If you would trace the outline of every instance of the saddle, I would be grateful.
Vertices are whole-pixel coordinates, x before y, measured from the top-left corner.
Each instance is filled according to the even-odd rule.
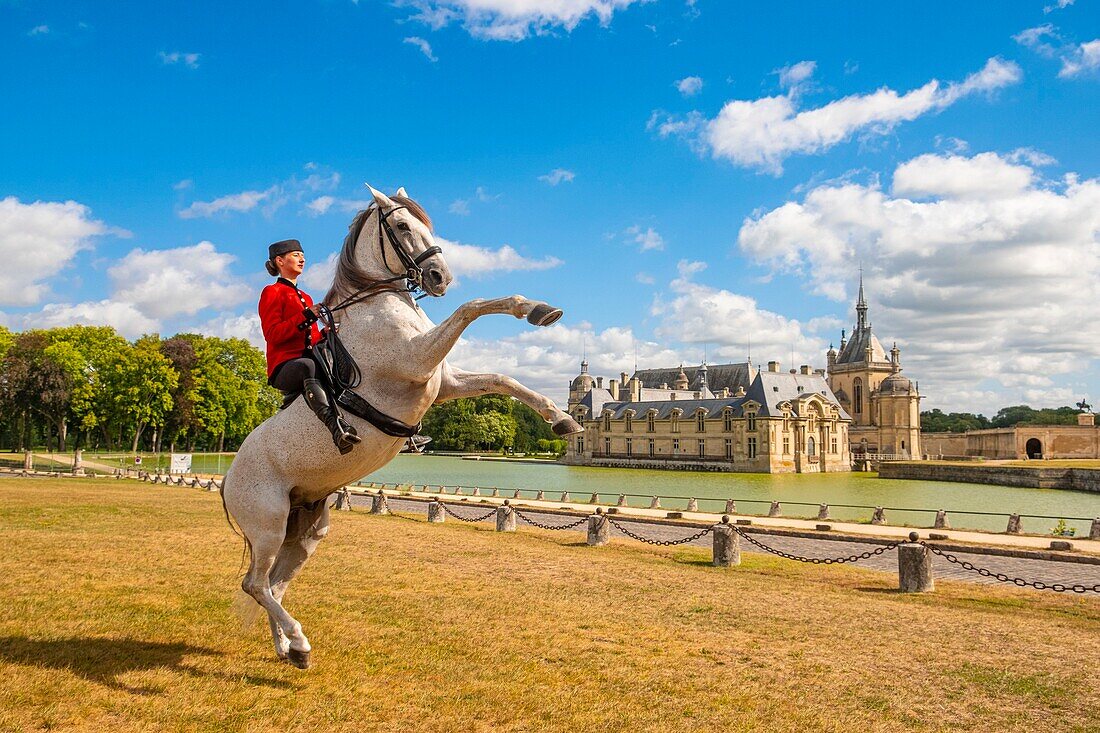
[[[380,411],[353,391],[352,387],[358,384],[360,375],[357,365],[339,341],[335,328],[328,328],[326,338],[308,351],[318,367],[317,376],[330,396],[335,394],[335,404],[352,414],[365,420],[382,432],[393,437],[412,438],[420,433],[421,423],[411,426]],[[288,407],[301,395],[300,391],[283,391],[283,401],[280,410]]]

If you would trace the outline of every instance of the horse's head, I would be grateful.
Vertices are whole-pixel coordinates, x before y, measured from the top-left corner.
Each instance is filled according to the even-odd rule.
[[[442,296],[454,278],[439,247],[435,244],[431,220],[422,207],[410,198],[403,187],[390,197],[368,185],[375,202],[375,226],[374,236],[379,239],[375,246],[381,255],[383,266],[396,277],[411,272],[416,272],[417,283],[424,291],[433,296]],[[359,237],[366,234],[366,227]]]

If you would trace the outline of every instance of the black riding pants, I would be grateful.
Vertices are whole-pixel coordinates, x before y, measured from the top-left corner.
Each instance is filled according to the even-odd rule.
[[[316,363],[311,357],[301,357],[284,362],[277,367],[270,381],[270,385],[283,392],[302,392],[304,380],[316,378]]]

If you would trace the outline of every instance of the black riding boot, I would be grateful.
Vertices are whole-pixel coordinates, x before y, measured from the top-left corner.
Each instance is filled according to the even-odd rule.
[[[320,380],[314,379],[304,379],[303,384],[303,396],[307,404],[331,432],[334,443],[342,455],[351,451],[353,447],[361,441],[354,428],[343,420],[338,410],[332,406]]]

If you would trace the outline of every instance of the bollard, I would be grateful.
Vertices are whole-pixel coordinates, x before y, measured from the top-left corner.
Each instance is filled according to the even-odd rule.
[[[351,511],[351,504],[350,495],[346,486],[337,492],[336,499],[334,506],[334,509],[341,511]]]
[[[597,508],[596,513],[588,518],[587,529],[587,546],[602,546],[608,544],[610,537],[610,525],[601,508]]]
[[[690,512],[698,512],[698,504],[696,498],[690,498],[685,511]]]
[[[937,510],[933,529],[950,529],[950,524],[948,520],[946,510]]]
[[[472,492],[471,496],[477,497],[481,495],[481,492],[479,487],[475,487]]]
[[[1089,540],[1100,540],[1100,516],[1092,521],[1089,536]]]
[[[538,490],[536,495],[536,499],[537,501],[541,501],[545,499],[545,494],[544,490]]]
[[[620,494],[617,501],[617,506],[622,507],[627,506],[627,500],[625,494]]]
[[[715,526],[713,530],[713,544],[712,564],[716,567],[726,567],[741,565],[740,538],[734,531],[730,523],[730,515],[723,515],[721,523]]]
[[[500,497],[499,488],[493,488],[493,490],[491,496],[495,498]]]
[[[829,513],[829,504],[819,504],[819,511],[817,517],[818,520],[825,520],[830,518]]]
[[[464,494],[462,486],[456,486],[454,492],[455,495],[460,495]]]
[[[1020,514],[1011,514],[1009,517],[1006,533],[1013,534],[1018,534],[1022,533],[1022,526]]]
[[[782,511],[780,502],[774,500],[771,504],[768,514],[769,517],[775,517],[780,516]]]
[[[29,451],[25,451],[24,458],[24,470],[33,470],[33,452]]]
[[[85,475],[82,458],[82,449],[77,448],[74,452],[73,473],[75,475]]]
[[[934,579],[932,569],[932,553],[926,546],[915,542],[918,536],[916,532],[912,532],[909,536],[910,542],[898,544],[899,590],[906,593],[923,592],[929,592],[934,590]]]
[[[736,504],[733,499],[727,499],[725,509],[725,514],[737,514]]]
[[[372,504],[370,514],[385,515],[390,513],[386,497],[381,489],[380,489],[378,493],[372,496]]]
[[[598,504],[599,502],[599,494],[597,493],[593,493],[589,501],[590,504]]]
[[[660,501],[659,497],[654,496],[651,501],[649,509],[657,509],[661,508]]]
[[[570,502],[571,500],[569,492],[568,493],[567,491],[562,493],[561,497],[560,502],[565,503]]]
[[[444,523],[445,513],[444,505],[437,499],[428,504],[428,523]]]
[[[513,498],[517,499],[521,497],[521,493],[519,489],[516,489],[513,494]]]
[[[883,525],[887,524],[884,508],[880,506],[875,508],[871,521],[871,525]]]
[[[516,532],[516,519],[515,512],[506,500],[504,505],[498,507],[496,511],[496,532]]]

